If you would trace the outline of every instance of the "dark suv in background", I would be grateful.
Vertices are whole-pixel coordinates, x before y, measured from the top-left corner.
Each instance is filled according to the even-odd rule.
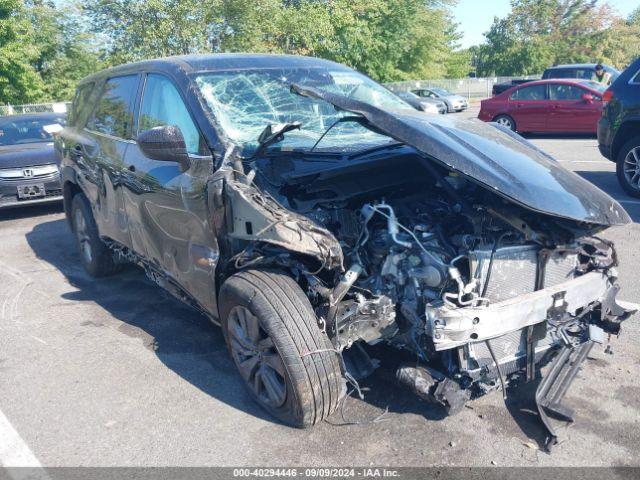
[[[598,138],[599,148],[602,155],[616,163],[618,180],[625,191],[631,196],[640,197],[640,57],[624,71],[604,94],[603,99],[606,105],[598,125]]]

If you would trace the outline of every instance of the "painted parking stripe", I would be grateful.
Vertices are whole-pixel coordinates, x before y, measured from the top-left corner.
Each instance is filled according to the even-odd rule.
[[[0,466],[7,467],[29,467],[42,468],[40,463],[28,446],[13,427],[1,410],[0,413]]]

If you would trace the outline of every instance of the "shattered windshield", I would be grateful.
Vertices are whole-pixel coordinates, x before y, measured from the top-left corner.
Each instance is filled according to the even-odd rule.
[[[330,104],[320,100],[300,96],[290,91],[291,84],[315,87],[387,109],[411,109],[410,106],[389,91],[363,75],[347,70],[331,70],[323,68],[297,68],[293,69],[266,69],[226,71],[201,74],[195,80],[206,102],[227,136],[234,142],[241,146],[245,155],[253,153],[258,145],[258,137],[267,125],[271,125],[300,122],[300,129],[286,133],[284,140],[274,145],[271,149],[290,150],[309,150],[326,130],[340,118],[352,114],[340,111]],[[376,133],[355,122],[340,122],[333,127],[314,150],[321,151],[355,151],[391,142],[391,138]]]

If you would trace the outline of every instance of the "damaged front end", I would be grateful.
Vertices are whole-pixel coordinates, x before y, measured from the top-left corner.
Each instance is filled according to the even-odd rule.
[[[617,258],[613,244],[595,235],[610,225],[627,223],[630,219],[620,205],[597,188],[563,168],[529,144],[491,126],[419,119],[411,114],[393,113],[336,95],[294,86],[298,94],[328,101],[340,109],[362,116],[361,123],[399,142],[366,154],[317,157],[298,152],[282,151],[235,163],[225,187],[229,204],[227,224],[229,237],[236,242],[231,259],[236,270],[252,266],[286,267],[305,290],[317,316],[319,326],[343,357],[347,378],[366,378],[380,363],[369,357],[367,345],[385,344],[403,352],[411,361],[397,368],[396,378],[423,398],[443,406],[450,414],[459,411],[470,399],[514,384],[537,380],[546,368],[536,396],[541,419],[549,432],[549,447],[558,440],[548,415],[571,420],[572,414],[561,402],[594,342],[604,343],[638,307],[618,301]],[[493,152],[476,148],[484,143]],[[519,162],[505,156],[511,152]]]

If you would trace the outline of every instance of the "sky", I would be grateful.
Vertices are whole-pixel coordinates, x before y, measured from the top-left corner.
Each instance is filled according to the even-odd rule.
[[[455,19],[460,24],[459,29],[464,35],[460,45],[464,48],[484,42],[483,33],[489,30],[495,16],[502,18],[506,16],[510,11],[510,0],[458,0],[458,4],[454,10]],[[634,9],[640,6],[640,0],[609,0],[608,2],[620,15],[625,16],[629,15]]]

